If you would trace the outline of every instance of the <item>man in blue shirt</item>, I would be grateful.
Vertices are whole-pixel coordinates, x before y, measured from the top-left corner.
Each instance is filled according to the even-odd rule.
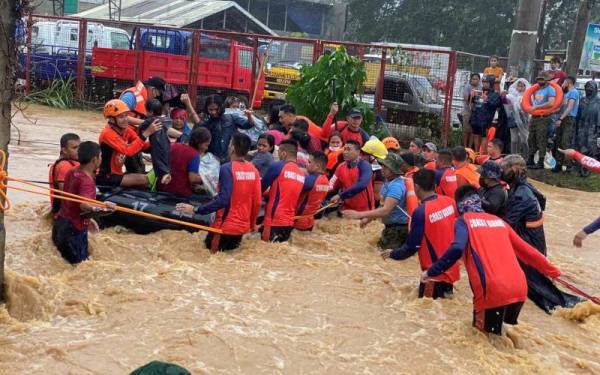
[[[565,92],[564,101],[559,117],[555,124],[557,128],[557,148],[564,149],[569,149],[573,147],[572,142],[579,105],[579,93],[575,86],[575,78],[569,75],[564,81],[562,86]],[[562,153],[558,152],[555,157],[556,159],[556,166],[552,171],[556,173],[562,172],[562,166],[565,165],[569,168],[569,162]]]
[[[383,205],[376,209],[362,212],[351,210],[346,210],[342,211],[343,216],[347,218],[361,220],[361,227],[365,226],[374,219],[381,218],[385,227],[382,232],[378,245],[382,249],[397,248],[403,245],[408,235],[408,217],[406,209],[406,197],[407,191],[402,172],[402,164],[404,164],[402,157],[394,153],[389,153],[384,160],[378,160],[386,180],[381,191],[381,195],[384,200]]]
[[[546,115],[531,115],[528,141],[529,147],[529,158],[527,166],[532,169],[543,169],[548,139],[548,133],[550,125],[550,117],[547,113]],[[554,105],[556,97],[556,91],[549,84],[553,77],[549,72],[541,72],[536,79],[539,89],[533,93],[532,103],[532,107],[531,111],[541,109],[546,109],[550,108]],[[537,165],[534,162],[534,157],[537,151],[539,151],[539,157]]]

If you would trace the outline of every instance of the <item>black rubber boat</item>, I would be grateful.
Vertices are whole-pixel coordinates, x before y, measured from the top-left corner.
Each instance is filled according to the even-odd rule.
[[[168,193],[146,191],[121,188],[99,188],[100,192],[97,196],[97,200],[112,202],[122,207],[128,208],[164,217],[207,226],[210,225],[210,221],[211,215],[190,215],[184,214],[175,210],[176,203],[188,203],[194,205],[199,205],[207,202],[212,199],[208,196],[194,196],[188,199]],[[146,234],[155,232],[166,229],[171,230],[186,230],[192,232],[197,230],[187,226],[155,220],[141,216],[119,212],[113,213],[96,219],[101,227],[123,226],[139,234]]]

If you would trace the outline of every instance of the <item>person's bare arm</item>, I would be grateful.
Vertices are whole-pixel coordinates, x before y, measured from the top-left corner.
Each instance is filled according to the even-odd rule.
[[[348,210],[342,211],[343,217],[351,219],[373,219],[382,218],[390,214],[394,208],[398,205],[398,201],[393,198],[389,197],[385,199],[383,206],[380,207],[374,210],[366,211],[358,212],[360,211]]]
[[[192,104],[188,94],[182,94],[181,97],[181,102],[186,106],[186,110],[188,111],[192,118],[193,123],[196,124],[200,123],[201,120],[199,116],[195,110]]]
[[[128,123],[131,125],[138,126],[144,122],[144,120],[142,119],[130,116],[128,116]]]

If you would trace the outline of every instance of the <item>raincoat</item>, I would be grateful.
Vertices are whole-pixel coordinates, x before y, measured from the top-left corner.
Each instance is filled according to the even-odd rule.
[[[522,110],[521,104],[524,92],[520,93],[517,89],[518,82],[525,84],[525,90],[530,87],[530,83],[525,78],[518,78],[509,88],[504,107],[507,115],[508,127],[510,130],[511,139],[510,148],[510,152],[514,154],[519,154],[526,159],[528,158],[529,150],[528,146],[529,126],[529,114],[528,114]]]
[[[580,104],[576,120],[575,135],[575,148],[585,155],[594,157],[598,155],[597,137],[600,137],[600,99],[598,96],[598,84],[594,81],[588,81],[585,86],[591,85],[593,89],[591,95],[587,94],[580,99]]]

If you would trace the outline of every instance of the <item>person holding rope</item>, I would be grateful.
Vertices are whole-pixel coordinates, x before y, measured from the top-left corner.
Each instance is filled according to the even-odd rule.
[[[446,196],[435,194],[435,172],[427,169],[423,169],[416,173],[413,177],[416,195],[421,202],[413,213],[408,237],[406,243],[398,248],[385,250],[382,254],[383,259],[406,260],[417,252],[422,271],[426,270],[443,255],[445,250],[451,245],[454,237],[454,224],[457,214],[454,199]],[[460,274],[458,264],[455,264],[437,278],[419,285],[419,298],[428,297],[433,299],[450,297],[453,293],[453,284],[459,280]]]
[[[229,148],[229,161],[221,166],[219,176],[218,195],[211,201],[201,206],[196,207],[182,202],[176,205],[176,210],[191,215],[195,214],[204,215],[217,211],[217,215],[212,227],[222,230],[223,234],[208,233],[205,239],[205,246],[213,252],[231,250],[238,248],[244,234],[254,230],[261,203],[260,176],[258,171],[250,161],[246,161],[246,156],[251,146],[252,141],[246,134],[234,133]],[[191,134],[200,130],[196,129]]]
[[[545,210],[546,202],[545,196],[527,181],[525,160],[519,155],[507,155],[501,165],[503,171],[502,178],[509,186],[508,199],[505,206],[506,210],[503,218],[515,231],[522,239],[532,246],[542,255],[546,256],[547,250],[544,227],[543,211]],[[529,298],[540,308],[548,313],[558,306],[565,307],[571,307],[580,301],[577,297],[561,291],[549,280],[537,270],[525,264],[521,264],[527,279]]]
[[[409,218],[407,212],[407,188],[405,180],[402,176],[402,165],[406,164],[402,159],[402,157],[394,153],[388,153],[384,160],[379,160],[386,180],[381,192],[384,201],[382,206],[376,209],[366,210],[361,211],[350,209],[346,209],[342,211],[343,216],[350,219],[361,220],[360,225],[363,227],[373,220],[380,218],[385,226],[382,232],[378,245],[381,249],[398,248],[405,242],[408,235],[408,224]]]
[[[360,158],[360,144],[355,140],[349,140],[344,144],[343,151],[344,162],[337,167],[330,181],[331,191],[336,192],[341,189],[341,193],[337,194],[330,199],[332,203],[342,202],[342,208],[347,210],[366,211],[373,209],[375,207],[373,186],[372,181],[372,168],[369,162]]]
[[[454,240],[448,248],[443,250],[444,254],[426,270],[422,274],[421,281],[426,282],[437,279],[451,268],[462,256],[473,294],[473,326],[485,333],[497,335],[502,335],[504,323],[516,325],[522,307],[527,297],[528,284],[519,263],[525,264],[551,278],[558,278],[561,274],[560,270],[546,259],[543,255],[517,235],[517,233],[500,218],[483,212],[482,203],[476,189],[469,185],[464,185],[457,190],[455,198],[460,216],[454,224]]]
[[[85,203],[75,202],[66,200],[62,203],[52,230],[52,240],[64,259],[73,265],[88,259],[88,227],[94,231],[98,231],[98,225],[94,220],[85,218],[82,214],[105,212],[113,212],[115,204],[111,202],[105,202],[106,208],[102,208]],[[101,166],[101,153],[100,146],[94,142],[88,141],[80,144],[78,150],[79,166],[67,172],[64,182],[63,191],[72,194],[91,199],[96,199],[95,171]]]
[[[305,174],[298,164],[297,160],[298,144],[293,140],[283,140],[279,147],[279,155],[280,161],[272,163],[261,182],[262,192],[268,194],[267,204],[264,211],[265,212],[262,230],[262,240],[269,242],[284,242],[288,241],[293,229],[295,215],[299,198],[305,183]]]

